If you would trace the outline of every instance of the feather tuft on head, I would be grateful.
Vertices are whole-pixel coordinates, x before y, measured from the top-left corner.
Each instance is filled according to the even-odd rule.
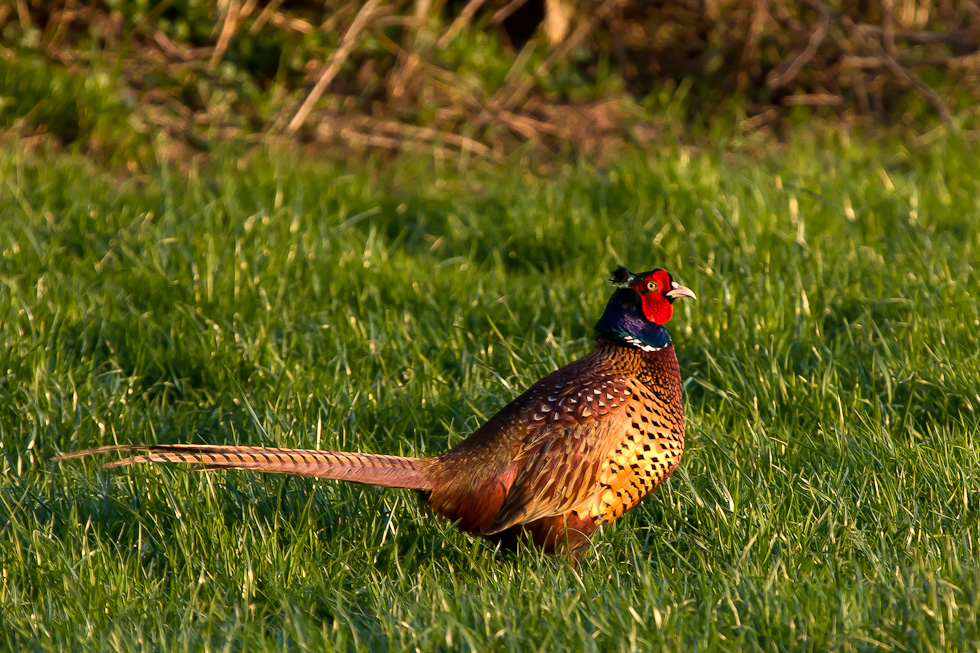
[[[609,281],[614,285],[622,287],[627,285],[633,275],[625,266],[620,265],[610,274],[612,275]]]

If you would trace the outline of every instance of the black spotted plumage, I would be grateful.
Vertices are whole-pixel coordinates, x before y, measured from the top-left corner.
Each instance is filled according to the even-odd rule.
[[[669,475],[681,460],[684,444],[681,379],[673,344],[663,325],[671,318],[674,298],[695,296],[660,269],[636,275],[621,267],[612,276],[618,286],[598,323],[595,350],[538,381],[458,445],[429,459],[329,451],[189,444],[109,446],[66,454],[61,459],[111,452],[141,452],[105,466],[114,467],[146,462],[193,463],[201,470],[238,469],[291,474],[418,490],[434,511],[456,523],[460,529],[512,548],[524,539],[550,553],[566,552],[576,561],[599,525],[613,521],[635,506]]]

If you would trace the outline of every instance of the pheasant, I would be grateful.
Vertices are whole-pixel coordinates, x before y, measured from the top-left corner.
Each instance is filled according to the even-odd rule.
[[[597,337],[594,351],[539,380],[460,443],[440,454],[425,458],[315,450],[197,444],[113,445],[64,454],[58,460],[115,452],[140,453],[103,465],[110,468],[140,463],[193,463],[195,470],[233,469],[297,475],[416,490],[431,508],[466,532],[512,549],[525,540],[551,554],[565,554],[576,564],[598,526],[614,521],[635,506],[677,468],[684,446],[682,383],[672,341],[664,325],[672,318],[674,300],[681,297],[697,298],[690,289],[679,284],[662,268],[634,275],[620,265],[610,281],[617,286],[595,328]]]

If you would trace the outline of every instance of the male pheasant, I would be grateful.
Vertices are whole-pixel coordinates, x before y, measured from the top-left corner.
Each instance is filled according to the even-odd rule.
[[[529,541],[549,553],[566,553],[576,562],[599,525],[613,521],[635,506],[673,471],[681,459],[684,443],[681,376],[671,339],[663,325],[672,318],[672,302],[679,297],[697,298],[691,290],[678,284],[663,268],[634,275],[621,265],[612,275],[617,287],[596,327],[597,347],[584,357],[542,378],[459,444],[439,455],[423,458],[313,450],[195,444],[106,446],[62,455],[59,460],[98,453],[135,451],[143,453],[104,465],[108,468],[146,462],[195,463],[198,470],[233,469],[289,474],[417,490],[430,507],[465,531],[514,549],[519,541]]]

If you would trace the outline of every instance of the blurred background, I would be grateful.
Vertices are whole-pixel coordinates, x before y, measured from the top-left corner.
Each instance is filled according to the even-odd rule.
[[[519,149],[545,159],[575,152],[600,159],[628,144],[644,145],[663,137],[776,135],[793,124],[829,123],[877,129],[895,127],[923,132],[938,124],[956,122],[966,135],[976,135],[980,89],[980,4],[974,0],[703,0],[648,1],[632,0],[371,0],[367,2],[259,0],[8,0],[0,5],[0,124],[6,139],[24,139],[23,144],[53,142],[134,167],[159,156],[178,161],[225,140],[281,139],[289,145],[395,152],[411,148],[500,160]]]

